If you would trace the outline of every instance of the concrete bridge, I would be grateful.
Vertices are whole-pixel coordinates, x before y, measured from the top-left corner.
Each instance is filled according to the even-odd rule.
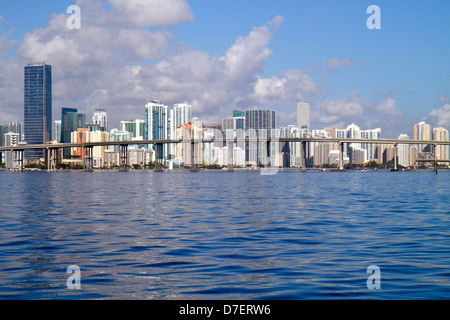
[[[56,170],[57,163],[61,161],[58,155],[60,154],[59,150],[63,148],[70,148],[79,147],[84,148],[84,170],[89,171],[93,171],[93,147],[98,146],[119,146],[119,171],[127,171],[128,145],[155,145],[156,161],[155,171],[162,171],[163,165],[162,151],[165,144],[171,144],[186,143],[191,145],[191,171],[198,171],[198,166],[194,160],[194,149],[200,147],[202,151],[204,143],[222,142],[226,143],[228,151],[227,165],[228,171],[233,171],[233,146],[235,142],[256,143],[266,143],[267,157],[270,157],[270,149],[273,143],[286,142],[301,142],[302,171],[306,171],[306,147],[309,142],[330,143],[335,143],[339,144],[339,159],[338,170],[344,170],[344,144],[360,143],[369,144],[385,144],[394,146],[394,170],[398,170],[397,155],[398,153],[397,146],[401,144],[430,145],[450,145],[450,141],[419,140],[377,139],[356,139],[334,138],[231,138],[222,139],[213,138],[209,139],[149,140],[126,141],[87,142],[79,143],[22,145],[16,146],[0,147],[0,151],[11,151],[13,154],[13,170],[18,171],[23,171],[24,161],[24,151],[34,149],[42,149],[46,151],[45,157],[47,164],[47,170],[51,171]],[[434,160],[417,160],[417,162],[450,162],[449,160],[443,159],[436,159],[436,154]]]

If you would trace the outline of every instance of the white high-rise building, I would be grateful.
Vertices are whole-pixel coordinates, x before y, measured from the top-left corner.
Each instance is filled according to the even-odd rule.
[[[351,139],[381,139],[381,128],[362,130],[357,125],[352,123],[345,129],[336,129],[336,138]],[[353,150],[360,148],[366,151],[365,155],[366,161],[370,161],[375,159],[375,152],[376,146],[371,143],[353,143]],[[344,154],[348,156],[350,160],[351,159],[355,159],[355,156],[352,156],[351,151],[348,144],[344,144]],[[359,161],[361,158],[359,156]]]
[[[310,132],[310,105],[307,103],[303,102],[299,102],[298,104],[297,102],[297,127],[300,129],[306,129]]]
[[[365,139],[381,139],[381,131],[380,127],[375,129],[361,130],[360,133],[360,138]],[[361,148],[366,150],[367,161],[371,161],[375,159],[375,149],[376,145],[372,143],[361,143]]]
[[[108,121],[107,114],[105,109],[95,109],[93,115],[92,120],[92,124],[95,124],[100,126],[100,127],[104,129],[100,131],[108,131]]]
[[[429,124],[427,124],[423,121],[416,124],[414,125],[413,132],[413,139],[416,140],[431,140],[431,128]],[[418,152],[429,152],[431,151],[429,145],[425,144],[420,144],[422,145],[418,145]]]
[[[145,135],[145,121],[142,119],[135,119],[137,120],[121,121],[121,125],[120,130],[123,131],[127,131],[131,134],[131,138],[137,140],[143,140]]]
[[[301,142],[289,142],[289,163],[290,167],[301,167],[302,165]],[[300,129],[297,127],[291,125],[287,127],[281,127],[280,132],[280,137],[287,138],[305,138],[308,134],[307,129]]]
[[[61,140],[61,120],[56,120],[55,122],[54,120],[53,136],[53,140],[60,144]]]
[[[397,145],[398,151],[398,164],[402,166],[406,167],[410,166],[410,154],[409,156],[410,145],[408,144],[399,144]],[[399,140],[409,140],[409,136],[406,134],[400,134],[398,137]]]
[[[192,107],[187,104],[183,104],[179,103],[181,104],[174,104],[173,108],[174,112],[174,121],[175,129],[180,127],[188,123],[192,123]]]
[[[434,152],[435,152],[436,158],[438,160],[449,160],[450,158],[449,150],[450,146],[446,145],[436,145]],[[432,134],[434,142],[435,141],[449,141],[449,131],[444,128],[440,127],[441,128],[434,128]]]
[[[9,132],[4,134],[5,144],[5,146],[18,146],[20,141],[20,134],[18,133]],[[13,168],[13,152],[11,151],[5,151],[4,153],[5,157],[5,161],[6,167],[10,169]]]
[[[362,164],[366,163],[367,161],[367,151],[359,146],[355,143],[351,143],[353,144],[350,144],[349,149],[351,149],[351,163]]]

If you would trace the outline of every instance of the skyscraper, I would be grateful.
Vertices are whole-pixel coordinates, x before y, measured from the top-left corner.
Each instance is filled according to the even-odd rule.
[[[245,111],[245,129],[275,129],[275,111],[266,109],[253,109]]]
[[[161,140],[168,139],[168,106],[161,104],[159,100],[154,100],[146,104],[145,109],[145,140]],[[157,152],[163,153],[156,156],[165,158],[168,154],[167,144],[164,144],[162,150]],[[148,146],[153,149],[153,145]]]
[[[360,133],[360,137],[363,139],[381,139],[381,128],[377,128],[375,129],[361,130]],[[371,161],[375,159],[375,144],[371,143],[362,143],[361,146],[362,149],[366,150],[367,154],[366,152],[367,161]]]
[[[409,144],[399,144],[397,145],[398,153],[398,164],[402,166],[406,167],[410,166],[410,158],[409,151],[410,147]],[[409,140],[409,136],[406,134],[400,134],[398,137],[399,140]]]
[[[449,141],[449,131],[444,128],[434,128],[432,132],[433,140],[436,141]],[[434,151],[437,159],[440,160],[449,160],[450,155],[449,154],[449,146],[447,145],[436,145],[436,147]]]
[[[134,138],[139,140],[143,140],[144,139],[145,131],[145,121],[142,119],[135,119],[137,120],[121,121],[121,131],[126,131],[130,133],[132,139]]]
[[[53,136],[53,140],[60,144],[61,141],[61,127],[62,121],[60,120],[56,120],[54,121]]]
[[[19,142],[23,141],[22,140],[22,123],[18,122],[11,122],[13,123],[9,123],[9,132],[15,133],[19,134]]]
[[[184,104],[174,104],[174,119],[175,129],[190,122],[192,122],[192,108],[190,105]]]
[[[44,63],[38,64],[29,64],[25,66],[24,75],[24,135],[25,141],[29,144],[44,144],[50,141],[52,137],[52,70],[51,66]],[[44,150],[27,150],[25,153],[25,159],[38,159],[44,156]]]
[[[76,131],[80,128],[86,128],[86,115],[78,112],[77,108],[67,108],[63,107],[61,117],[61,138],[60,143],[71,143],[72,132]],[[70,148],[64,148],[64,155],[67,156],[71,154]]]
[[[345,129],[337,129],[335,134],[336,138],[352,139],[381,139],[381,128],[362,130],[357,125],[352,123]],[[365,156],[367,161],[375,160],[376,156],[376,146],[371,143],[353,143],[353,148],[349,148],[348,144],[344,144],[344,154],[350,158],[348,159],[357,159],[352,154],[353,150],[357,150],[360,148],[366,151]],[[359,160],[363,159],[359,155]]]
[[[245,125],[246,135],[250,138],[257,138],[263,140],[259,143],[257,142],[246,142],[246,161],[247,161],[253,164],[263,164],[261,160],[265,159],[266,155],[265,152],[266,144],[262,141],[266,138],[270,137],[273,129],[275,129],[276,114],[275,111],[266,109],[253,109],[245,111]]]
[[[99,125],[100,129],[100,131],[108,131],[108,121],[107,114],[105,109],[95,109],[92,118],[92,124],[94,124]]]
[[[303,102],[299,102],[298,104],[297,102],[297,127],[301,129],[308,129],[309,132],[310,130],[310,105],[307,103]]]
[[[431,140],[431,128],[429,124],[427,124],[423,121],[416,124],[414,125],[413,132],[413,139],[416,140]],[[420,144],[422,145],[418,145],[418,152],[430,152],[430,146],[425,144]]]

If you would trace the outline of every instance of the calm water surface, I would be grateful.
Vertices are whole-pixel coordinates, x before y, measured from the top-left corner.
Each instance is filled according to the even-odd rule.
[[[272,176],[265,176],[256,171],[161,172],[137,171],[125,173],[113,172],[30,172],[18,173],[0,172],[0,299],[450,299],[450,172],[351,172],[314,172],[284,171]],[[81,290],[69,290],[66,285],[68,265],[78,265],[81,270]],[[367,268],[375,264],[381,269],[381,290],[367,289]]]

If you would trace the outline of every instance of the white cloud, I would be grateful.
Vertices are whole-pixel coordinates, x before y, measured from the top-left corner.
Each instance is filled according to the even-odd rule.
[[[186,0],[109,0],[117,14],[114,15],[114,21],[110,21],[113,23],[119,24],[124,27],[135,28],[144,28],[158,26],[175,26],[182,22],[193,21],[194,17],[190,7]]]
[[[58,120],[61,106],[78,107],[80,111],[90,114],[94,108],[100,107],[106,108],[111,118],[110,122],[118,124],[119,120],[143,117],[145,103],[151,99],[158,99],[169,105],[176,102],[184,101],[193,105],[196,115],[205,118],[215,118],[218,122],[221,116],[226,113],[225,109],[236,102],[241,97],[245,97],[255,92],[255,85],[260,81],[265,70],[265,62],[273,53],[269,46],[274,32],[282,23],[284,19],[279,16],[275,17],[265,25],[253,28],[247,36],[238,37],[235,43],[221,56],[212,57],[204,51],[193,49],[186,45],[174,44],[171,32],[163,30],[150,31],[144,28],[150,24],[140,20],[146,11],[148,20],[152,18],[148,10],[157,6],[161,16],[166,16],[164,21],[152,20],[151,24],[169,25],[189,19],[179,14],[177,19],[167,16],[178,12],[175,7],[186,9],[186,1],[111,1],[112,8],[105,8],[99,0],[78,0],[83,19],[81,30],[70,30],[66,28],[66,20],[68,16],[64,13],[52,16],[47,27],[33,31],[25,36],[18,51],[18,55],[24,63],[45,61],[53,66],[53,102],[54,118]],[[300,87],[310,90],[308,77],[294,70],[283,74],[286,90],[292,92]],[[141,16],[132,18],[138,20],[125,24],[123,19],[131,18],[131,14],[141,6]],[[111,24],[112,21],[122,21],[117,24]],[[124,9],[119,15],[119,9]]]
[[[355,92],[350,92],[352,93],[347,94],[343,99],[330,101],[326,100],[317,105],[312,112],[312,120],[324,124],[333,124],[345,119],[356,118],[361,117],[364,113],[364,101],[356,96]]]
[[[377,103],[361,99],[353,91],[341,99],[317,101],[317,96],[324,96],[324,89],[317,84],[306,69],[290,69],[270,77],[264,76],[267,61],[274,53],[269,47],[275,31],[282,25],[284,18],[278,15],[262,26],[255,27],[246,35],[237,38],[234,44],[222,54],[211,56],[204,51],[194,49],[185,44],[174,43],[171,31],[158,29],[148,30],[149,26],[166,26],[194,20],[193,15],[186,1],[139,1],[110,0],[111,7],[105,7],[101,0],[79,0],[75,3],[81,7],[82,25],[81,30],[68,30],[66,26],[67,13],[52,15],[47,27],[28,33],[20,44],[17,59],[7,61],[0,59],[0,122],[21,120],[23,112],[23,65],[32,62],[45,62],[53,65],[53,120],[59,119],[61,106],[77,107],[89,117],[94,108],[102,107],[107,110],[112,126],[118,126],[120,120],[143,118],[144,106],[149,99],[158,99],[169,105],[178,102],[189,102],[194,108],[194,113],[205,121],[219,121],[222,116],[229,115],[233,107],[245,108],[255,106],[272,107],[278,111],[279,124],[295,124],[295,107],[298,101],[307,101],[311,103],[312,121],[321,125],[341,124],[354,121],[361,126],[381,124],[383,118],[397,119],[403,113],[396,108],[396,101],[389,96]],[[326,61],[330,70],[353,64],[352,60],[333,58]],[[0,56],[14,44],[0,33]]]
[[[433,109],[429,114],[432,119],[431,120],[435,122],[437,126],[445,127],[446,129],[450,129],[450,104],[446,104],[441,107],[441,108],[437,109]]]
[[[399,109],[396,109],[396,105],[397,101],[391,97],[387,97],[387,98],[373,108],[377,111],[387,115],[396,116],[402,116],[404,115],[404,111]]]
[[[367,129],[382,128],[382,137],[395,137],[399,134],[398,130],[405,127],[405,122],[404,111],[396,108],[397,101],[388,94],[384,95],[384,99],[379,102],[361,98],[353,91],[348,94],[343,98],[330,101],[327,99],[316,105],[311,107],[311,121],[320,127],[327,126],[335,126],[339,128],[345,127],[353,122],[357,124],[363,129]]]

